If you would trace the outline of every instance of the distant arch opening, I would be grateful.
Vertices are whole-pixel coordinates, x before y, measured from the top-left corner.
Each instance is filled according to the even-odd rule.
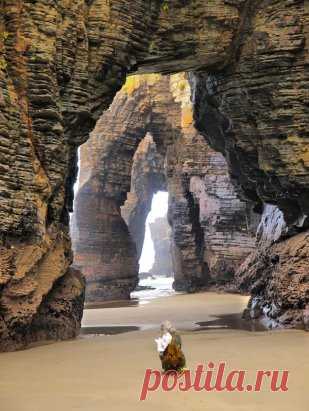
[[[248,230],[248,219],[251,215],[246,203],[240,200],[230,180],[227,163],[221,154],[213,151],[194,127],[190,89],[187,75],[176,76],[138,76],[131,78],[117,95],[109,109],[103,114],[89,140],[81,149],[81,163],[79,191],[76,197],[73,234],[74,264],[84,273],[86,280],[86,302],[94,303],[110,300],[129,299],[141,279],[142,272],[148,273],[153,262],[151,245],[144,244],[145,224],[155,193],[169,190],[169,205],[168,218],[172,232],[172,255],[174,279],[173,287],[176,291],[195,292],[210,286],[229,282],[240,262],[254,247],[254,237]],[[148,225],[145,238],[149,237]],[[162,268],[154,273],[162,273]]]
[[[174,280],[174,276],[171,250],[172,246],[172,232],[168,222],[167,213],[168,215],[168,202],[169,194],[165,191],[159,191],[153,195],[150,212],[148,214],[145,224],[145,236],[141,256],[139,262],[139,283],[136,291],[130,294],[132,298],[138,298],[139,300],[155,298],[169,295],[174,293],[173,284]]]
[[[160,250],[155,248],[155,241],[159,239],[156,235],[160,236],[161,240],[168,249],[164,257],[170,257],[170,252],[169,248],[170,242],[170,230],[167,219],[168,205],[168,192],[164,191],[160,191],[154,194],[152,201],[151,209],[147,217],[145,225],[145,237],[141,256],[139,262],[139,273],[149,273],[168,276],[172,274],[171,259],[169,261],[165,260],[163,264],[165,268],[164,272],[155,272],[156,268],[160,263],[158,260],[162,257],[162,253],[160,256]]]

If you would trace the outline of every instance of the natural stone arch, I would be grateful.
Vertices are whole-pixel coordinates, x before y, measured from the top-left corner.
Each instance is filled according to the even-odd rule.
[[[4,159],[0,177],[1,189],[1,265],[7,268],[1,277],[0,316],[1,349],[21,347],[24,334],[32,341],[51,334],[42,328],[40,336],[33,326],[35,315],[45,308],[54,291],[54,284],[61,280],[64,285],[71,275],[67,269],[72,260],[68,229],[68,212],[72,209],[73,185],[76,174],[77,147],[88,138],[88,134],[125,79],[126,74],[137,70],[170,72],[193,69],[211,74],[210,83],[202,81],[194,93],[203,108],[197,116],[199,129],[216,149],[218,134],[210,132],[209,127],[219,120],[219,130],[230,131],[230,125],[236,132],[219,134],[227,158],[232,164],[232,178],[253,201],[273,202],[273,193],[278,206],[284,210],[290,235],[307,229],[308,202],[307,141],[308,28],[305,2],[296,0],[270,1],[216,0],[210,3],[203,0],[169,0],[168,12],[162,9],[160,1],[140,0],[129,2],[124,0],[64,1],[51,2],[47,1],[35,2],[8,0],[0,4],[0,30],[9,36],[0,36],[0,106],[1,154]],[[81,305],[74,303],[75,296],[65,295],[67,309],[55,309],[54,319],[59,316],[72,325],[72,334],[81,315]],[[51,258],[60,263],[52,279],[40,288],[42,268]],[[290,284],[289,274],[284,274],[285,282],[294,288],[290,295],[298,295],[298,284]],[[300,315],[309,299],[305,296],[295,310]],[[306,252],[298,265],[308,272],[308,260]],[[267,309],[275,303],[272,291],[268,288]],[[281,268],[275,265],[270,273],[275,273],[281,283]],[[269,134],[259,132],[264,123],[270,125]],[[60,258],[55,249],[61,242],[63,251]],[[245,166],[236,164],[248,158],[254,159]],[[292,110],[286,110],[286,101],[293,101]],[[82,300],[83,286],[80,282],[78,295]],[[281,70],[280,78],[270,70]],[[308,285],[306,278],[300,275],[302,284]],[[277,254],[279,250],[269,249],[268,254]],[[264,134],[266,144],[260,145],[260,139]],[[250,145],[246,136],[250,124]],[[262,86],[258,79],[268,79]],[[59,320],[59,337],[63,325]],[[279,140],[287,137],[287,145]],[[287,305],[293,306],[294,296]],[[297,244],[302,249],[303,238]],[[285,298],[281,292],[280,305]]]
[[[131,177],[131,189],[127,196],[127,200],[121,208],[121,214],[125,221],[129,229],[130,234],[136,245],[137,256],[138,260],[141,256],[145,235],[145,225],[147,217],[151,209],[152,200],[155,193],[159,191],[166,191],[167,187],[166,178],[164,170],[164,157],[158,153],[156,145],[151,134],[148,132],[139,145],[134,156]]]
[[[112,197],[113,193],[109,191],[107,197],[100,189],[100,180],[94,176],[90,177],[89,172],[99,172],[98,166],[104,167],[104,163],[95,164],[91,160],[88,164],[84,157],[90,154],[88,150],[99,150],[97,137],[101,140],[105,138],[99,135],[84,148],[81,149],[81,166],[83,171],[81,177],[81,188],[76,199],[76,211],[73,217],[72,227],[73,247],[75,254],[75,264],[79,266],[87,278],[86,298],[87,302],[98,302],[106,299],[129,298],[137,282],[138,267],[137,263],[141,255],[144,240],[146,219],[151,207],[152,198],[155,192],[166,189],[166,181],[162,156],[158,154],[152,138],[149,133],[138,143],[141,132],[134,145],[136,149],[135,153],[131,152],[130,159],[128,159],[128,153],[125,149],[123,160],[129,161],[129,166],[124,168],[130,174],[124,175],[122,170],[121,176],[114,175],[113,178],[124,183],[127,177],[132,181],[128,188],[124,185],[121,189],[127,189],[131,191],[124,194],[115,193],[116,200]],[[142,131],[141,125],[146,118],[141,117],[135,124]],[[109,167],[102,172],[104,178],[109,171]],[[121,154],[117,151],[117,159],[121,158]],[[128,198],[123,205],[123,198]],[[88,175],[89,180],[83,180]],[[93,189],[93,184],[98,188]],[[132,132],[132,136],[138,136]],[[110,271],[111,277],[107,276]],[[130,168],[132,162],[132,172]]]
[[[129,78],[123,89],[119,92],[110,108],[101,118],[90,140],[84,148],[87,157],[94,160],[89,166],[86,179],[82,176],[82,184],[76,199],[76,226],[74,238],[76,262],[88,279],[89,300],[98,302],[103,299],[124,297],[128,298],[137,281],[137,262],[141,248],[143,234],[136,235],[138,250],[136,254],[128,231],[124,230],[124,223],[120,213],[120,209],[130,189],[132,166],[135,151],[146,131],[150,132],[154,139],[158,152],[166,157],[166,166],[165,170],[167,186],[170,195],[169,208],[169,221],[172,227],[172,235],[175,284],[176,290],[195,291],[219,280],[220,275],[234,275],[235,268],[254,246],[254,237],[250,229],[241,235],[250,218],[250,208],[239,200],[228,177],[225,161],[221,155],[213,153],[193,128],[189,86],[185,75],[172,77],[166,76],[140,76]],[[216,251],[216,238],[207,227],[212,224],[224,238],[231,238],[229,246],[223,247],[221,253]],[[217,213],[223,212],[222,223],[216,223],[217,215],[209,222],[210,215],[203,217],[204,201],[214,204]],[[209,180],[209,197],[203,194],[203,180],[207,168],[212,170],[217,168],[217,182]],[[144,208],[138,228],[139,232],[144,229],[146,214]],[[149,209],[153,191],[148,191],[146,202]],[[227,199],[211,200],[211,196],[223,196],[223,192]],[[95,232],[100,226],[100,219],[105,222],[100,233]],[[186,160],[192,152],[192,161],[186,166]],[[216,187],[216,194],[211,193],[211,186]],[[108,211],[104,210],[105,203],[109,205]],[[96,222],[94,215],[99,216]]]
[[[76,262],[82,269],[88,280],[88,300],[101,299],[129,298],[130,292],[136,287],[138,275],[138,257],[134,243],[121,215],[120,209],[124,204],[131,187],[131,177],[134,155],[146,133],[150,132],[154,139],[159,153],[164,155],[168,146],[180,132],[181,126],[181,120],[179,116],[178,103],[173,100],[170,92],[168,98],[164,94],[156,101],[150,97],[165,88],[168,94],[169,86],[169,79],[155,75],[146,78],[129,79],[122,92],[118,94],[109,110],[101,117],[88,143],[94,160],[90,176],[82,184],[76,199],[74,231],[76,235],[75,246]],[[91,237],[96,230],[100,230],[97,236]],[[101,230],[97,222],[102,223]],[[98,221],[94,218],[99,215]]]

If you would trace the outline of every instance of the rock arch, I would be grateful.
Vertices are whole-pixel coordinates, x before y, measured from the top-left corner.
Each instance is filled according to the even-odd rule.
[[[225,153],[233,180],[245,195],[255,202],[261,212],[265,202],[279,207],[284,214],[290,239],[278,238],[284,248],[298,246],[300,258],[292,283],[288,270],[277,264],[271,266],[269,276],[274,275],[278,280],[270,286],[267,279],[258,287],[249,288],[263,300],[265,312],[275,304],[275,319],[290,309],[294,310],[290,317],[300,321],[302,311],[308,303],[308,255],[305,251],[308,208],[307,140],[308,136],[308,11],[303,0],[270,1],[216,0],[210,3],[203,0],[170,0],[167,9],[157,0],[112,0],[44,1],[9,0],[0,3],[0,152],[2,163],[0,174],[1,199],[0,206],[1,270],[0,317],[0,349],[14,349],[36,339],[76,334],[82,311],[83,285],[77,275],[68,270],[72,257],[68,227],[73,198],[73,185],[77,170],[77,147],[86,140],[95,123],[124,82],[127,72],[173,72],[195,70],[192,83],[197,127],[213,147]],[[64,292],[73,278],[76,289],[73,294]],[[276,244],[267,254],[281,254]],[[277,300],[278,284],[284,284],[284,289]],[[45,267],[54,267],[47,277]],[[61,306],[54,293],[60,297],[63,291]],[[286,289],[291,297],[286,305]],[[252,275],[259,277],[257,268]]]
[[[167,190],[166,178],[164,170],[164,157],[158,153],[156,145],[151,134],[148,132],[139,145],[133,159],[133,165],[131,175],[131,189],[128,194],[126,202],[121,208],[121,214],[127,225],[130,233],[135,243],[138,259],[140,258],[144,242],[145,232],[145,223],[148,215],[151,209],[152,200],[155,193]]]
[[[165,183],[170,195],[169,216],[172,231],[175,286],[177,290],[194,291],[200,288],[227,281],[229,276],[233,278],[236,268],[254,246],[254,232],[247,225],[252,216],[249,206],[240,201],[230,182],[223,156],[212,151],[193,127],[189,85],[185,75],[171,76],[133,76],[117,95],[109,110],[102,116],[88,143],[82,149],[85,157],[94,159],[88,165],[87,178],[82,184],[75,203],[76,219],[75,259],[88,281],[88,301],[97,302],[111,298],[129,297],[137,282],[137,262],[140,254],[142,241],[137,240],[137,254],[128,230],[125,230],[120,210],[130,189],[131,180],[134,189],[134,167],[132,172],[133,159],[142,137],[148,131],[151,135],[161,156],[165,157],[165,170],[158,187],[152,185],[140,200],[143,212],[137,226],[139,234],[135,237],[134,225],[130,227],[133,238],[143,238],[143,229],[153,192]],[[152,172],[160,173],[155,168]]]

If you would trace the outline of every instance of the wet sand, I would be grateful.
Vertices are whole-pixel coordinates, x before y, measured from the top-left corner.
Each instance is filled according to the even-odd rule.
[[[230,294],[204,293],[196,294],[175,294],[168,297],[159,298],[151,300],[142,300],[140,305],[136,304],[125,307],[120,304],[116,303],[110,308],[106,309],[96,308],[85,310],[82,325],[85,327],[100,327],[117,325],[130,326],[137,326],[143,329],[158,329],[161,322],[167,319],[173,322],[178,329],[186,331],[200,328],[196,323],[214,320],[218,316],[242,313],[248,302],[248,297]],[[102,307],[110,307],[103,303]]]
[[[246,303],[246,298],[238,295],[220,295],[211,293],[193,295],[177,295],[152,301],[145,305],[114,308],[85,310],[83,325],[89,327],[126,326],[141,327],[141,330],[112,335],[81,337],[77,340],[38,347],[14,353],[0,354],[0,411],[71,411],[75,410],[96,411],[107,409],[111,411],[155,410],[234,411],[308,411],[309,351],[309,334],[302,331],[286,331],[257,332],[228,329],[209,329],[205,331],[193,331],[200,327],[194,323],[212,321],[215,315],[221,316],[240,313]],[[257,369],[286,369],[290,371],[289,391],[285,393],[272,393],[266,390],[259,393],[219,392],[161,392],[151,393],[145,402],[139,402],[139,396],[145,368],[159,368],[159,363],[153,340],[157,333],[158,324],[165,319],[171,319],[182,331],[183,344],[189,368],[193,369],[196,364],[202,363],[226,361],[228,369],[247,369],[251,377]]]

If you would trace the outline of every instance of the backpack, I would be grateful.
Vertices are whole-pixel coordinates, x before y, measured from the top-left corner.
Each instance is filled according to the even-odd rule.
[[[173,338],[171,342],[167,347],[163,354],[162,359],[162,366],[164,370],[164,371],[173,370],[177,371],[181,369],[185,366],[185,358],[179,344],[177,344],[174,338]]]

